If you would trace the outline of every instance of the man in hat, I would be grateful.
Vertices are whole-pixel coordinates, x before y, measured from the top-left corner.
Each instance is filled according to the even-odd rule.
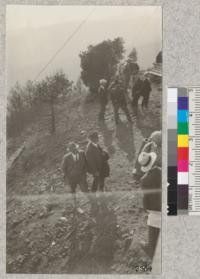
[[[132,75],[130,64],[132,60],[130,59],[129,58],[126,62],[125,67],[124,65],[123,73],[124,85],[126,90],[128,89],[131,77],[131,73]]]
[[[107,80],[103,79],[102,78],[99,82],[100,86],[99,85],[98,91],[100,103],[100,109],[99,116],[99,120],[102,120],[103,122],[105,114],[106,106],[108,102],[108,98],[106,84],[107,86]]]
[[[88,186],[86,178],[87,166],[86,158],[85,155],[84,151],[80,150],[79,151],[79,146],[73,142],[70,142],[68,146],[68,150],[69,152],[65,155],[64,156],[62,162],[62,171],[63,169],[65,183],[69,184],[71,188],[71,192],[73,195],[75,200],[75,195],[77,186],[79,185],[82,192],[88,193]]]
[[[93,181],[92,188],[92,192],[100,191],[103,192],[104,190],[104,186],[105,178],[109,176],[109,166],[108,162],[109,156],[107,152],[102,149],[99,145],[99,136],[97,132],[93,132],[89,137],[89,142],[86,149],[86,158],[88,167],[88,171],[92,174],[94,179]]]
[[[125,89],[123,85],[123,83],[117,76],[114,83],[112,83],[112,87],[110,87],[110,92],[111,100],[113,105],[114,111],[114,115],[116,124],[120,123],[119,122],[119,109],[121,109],[125,114],[129,122],[132,123],[131,115],[130,114],[128,109],[127,104],[125,93]]]
[[[144,174],[142,178],[140,179],[143,192],[143,204],[148,213],[148,217],[147,224],[149,228],[149,232],[148,243],[142,245],[144,250],[147,252],[150,257],[153,257],[154,255],[160,231],[161,223],[161,168],[156,165],[157,156],[155,152],[149,152],[149,153],[142,151],[138,157],[138,161]]]
[[[143,110],[148,108],[149,99],[151,90],[152,90],[150,82],[148,77],[146,73],[141,89],[141,94],[143,97],[142,104],[142,108]]]
[[[139,70],[139,67],[135,60],[134,58],[133,60],[133,58],[129,56],[124,67],[123,73],[124,79],[124,85],[127,93],[127,90],[129,87],[130,82],[133,77],[133,76],[137,74]]]
[[[134,86],[132,88],[132,103],[133,109],[135,114],[137,115],[138,111],[138,101],[141,95],[141,91],[143,84],[143,82],[139,76],[138,76],[137,80],[135,82]]]

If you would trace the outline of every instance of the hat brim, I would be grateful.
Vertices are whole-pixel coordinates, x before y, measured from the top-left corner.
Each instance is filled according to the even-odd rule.
[[[151,160],[147,166],[141,166],[141,170],[146,173],[147,172],[151,169],[155,162],[157,158],[157,156],[155,152],[151,152],[149,153],[151,157]]]

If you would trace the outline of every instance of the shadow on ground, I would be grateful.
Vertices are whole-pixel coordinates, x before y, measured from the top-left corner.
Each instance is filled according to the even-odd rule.
[[[117,229],[117,218],[115,214],[114,210],[108,207],[108,199],[104,196],[99,198],[96,206],[92,208],[88,221],[84,228],[79,227],[77,211],[74,211],[73,222],[73,236],[70,243],[70,251],[69,253],[70,257],[66,264],[63,268],[63,272],[74,274],[90,274],[107,273],[111,273],[110,267],[112,263],[115,252],[117,248],[117,241],[120,235]]]
[[[129,161],[131,163],[135,156],[134,136],[134,132],[132,126],[127,124],[128,123],[120,122],[119,123],[116,127],[116,137],[118,141],[118,145],[120,149],[124,151],[127,155],[127,157]]]

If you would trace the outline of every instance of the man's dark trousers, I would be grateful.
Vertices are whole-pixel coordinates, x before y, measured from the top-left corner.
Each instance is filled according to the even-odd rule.
[[[103,192],[104,190],[104,183],[105,177],[104,177],[100,175],[101,176],[94,176],[94,178],[92,186],[92,192],[95,192],[99,190],[99,191]]]
[[[105,113],[106,109],[106,104],[108,103],[102,102],[101,101],[100,105],[99,120],[104,120]]]
[[[88,187],[87,181],[86,179],[86,175],[82,175],[81,177],[76,180],[72,181],[70,181],[71,192],[74,193],[76,192],[76,189],[78,185],[79,185],[82,192],[87,193],[89,192]]]
[[[143,98],[142,103],[142,108],[147,108],[148,106],[149,100],[150,92],[146,92]]]
[[[121,108],[121,109],[125,114],[127,118],[128,121],[131,122],[132,122],[132,121],[129,111],[127,107],[127,105],[123,105],[115,104],[114,107],[114,112],[115,122],[118,123],[119,123],[119,116],[118,112],[120,108]]]

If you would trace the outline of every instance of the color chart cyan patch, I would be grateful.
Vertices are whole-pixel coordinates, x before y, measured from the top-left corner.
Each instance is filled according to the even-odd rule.
[[[189,87],[187,88],[168,88],[168,151],[168,215],[178,215],[183,214],[196,215],[200,215],[200,87]]]

